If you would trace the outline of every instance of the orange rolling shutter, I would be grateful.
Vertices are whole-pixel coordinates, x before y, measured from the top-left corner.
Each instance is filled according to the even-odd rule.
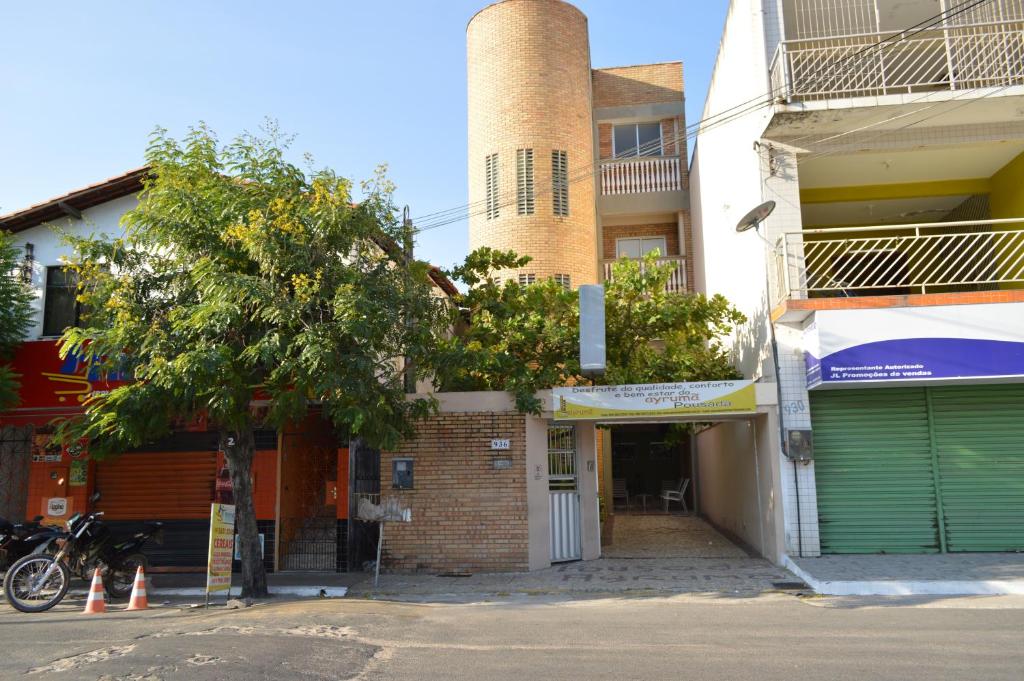
[[[97,510],[104,511],[106,520],[142,520],[197,519],[208,518],[215,483],[217,453],[213,451],[190,452],[130,453],[96,463],[96,489],[102,496],[96,504]]]

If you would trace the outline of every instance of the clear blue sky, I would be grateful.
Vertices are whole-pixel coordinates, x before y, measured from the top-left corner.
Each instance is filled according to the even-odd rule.
[[[0,215],[141,165],[148,133],[159,124],[178,136],[198,120],[206,121],[224,140],[243,130],[255,130],[267,116],[278,120],[284,130],[296,135],[295,159],[310,151],[318,162],[354,179],[366,178],[378,163],[387,163],[398,188],[397,201],[409,204],[415,216],[467,203],[466,140],[465,25],[485,0],[282,1],[218,2],[137,0],[133,2],[51,0],[46,2],[9,2],[0,6]],[[729,0],[579,0],[576,4],[589,16],[593,66],[600,67],[682,59],[685,65],[688,121],[699,119]],[[420,235],[416,255],[447,266],[462,258],[468,246],[465,221]]]

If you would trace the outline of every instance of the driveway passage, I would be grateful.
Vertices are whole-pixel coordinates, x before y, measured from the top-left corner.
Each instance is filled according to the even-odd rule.
[[[727,558],[742,559],[747,557],[747,553],[724,537],[705,521],[694,516],[658,514],[626,514],[616,513],[613,524],[613,542],[602,549],[603,556],[610,558]]]

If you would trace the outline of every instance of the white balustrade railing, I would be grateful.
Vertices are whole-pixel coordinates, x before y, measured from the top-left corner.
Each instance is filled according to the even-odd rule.
[[[789,101],[801,101],[862,96],[873,96],[935,90],[957,90],[998,87],[1024,84],[1024,10],[1020,9],[1021,0],[1013,0],[1012,20],[970,24],[954,24],[906,33],[883,32],[785,41],[780,44],[769,68],[774,94]]]
[[[645,157],[630,159],[618,159],[601,162],[601,187],[602,195],[617,195],[681,190],[680,160],[678,156],[666,156],[664,157]]]
[[[992,290],[1011,285],[1024,287],[1024,218],[1011,219],[847,228],[815,229],[783,234],[775,253],[776,304],[784,297],[797,298],[848,297],[874,295],[893,295]]]
[[[656,265],[662,266],[670,262],[673,266],[669,279],[666,284],[666,291],[672,293],[687,293],[686,262],[684,256],[671,256],[660,258],[656,260]],[[613,265],[618,261],[614,259],[604,260],[604,280],[609,281],[613,279]],[[645,266],[644,260],[637,260],[643,273]]]

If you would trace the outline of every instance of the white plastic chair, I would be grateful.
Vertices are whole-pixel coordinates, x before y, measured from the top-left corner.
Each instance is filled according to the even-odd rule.
[[[685,494],[690,482],[690,478],[685,478],[680,480],[679,484],[677,488],[663,491],[660,496],[664,504],[664,511],[667,515],[669,511],[669,504],[673,501],[680,503],[684,513],[688,513],[688,508],[685,499]]]
[[[630,495],[628,491],[627,483],[626,479],[613,479],[613,508],[615,500],[624,498],[627,511],[631,510]]]

